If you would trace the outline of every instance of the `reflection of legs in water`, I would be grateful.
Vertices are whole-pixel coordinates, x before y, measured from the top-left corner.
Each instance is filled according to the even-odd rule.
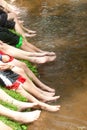
[[[21,111],[28,108],[32,108],[37,106],[38,104],[37,103],[33,103],[23,102],[15,99],[10,96],[5,92],[1,89],[0,90],[0,100],[10,103],[14,105],[18,108],[18,111]]]
[[[34,63],[41,64],[48,62],[52,62],[51,61],[55,60],[56,56],[53,54],[51,55],[50,53],[50,57],[48,53],[50,52],[37,53],[35,52],[29,52],[21,50],[11,46],[4,43],[0,42],[0,50],[4,51],[5,53],[9,54],[14,57],[18,59],[24,59]]]
[[[58,96],[53,96],[55,97],[44,95],[43,93],[39,92],[39,88],[36,87],[32,81],[28,78],[23,69],[17,67],[13,67],[13,69],[12,70],[20,75],[24,75],[23,76],[26,80],[22,85],[23,88],[27,91],[33,95],[37,98],[43,101],[43,102],[56,100],[60,97]]]
[[[37,110],[29,112],[19,112],[11,110],[1,105],[0,106],[0,115],[5,116],[12,119],[13,120],[17,121],[21,123],[29,123],[33,122],[39,118],[41,111]]]
[[[44,110],[46,110],[52,112],[56,112],[56,111],[60,110],[60,105],[57,105],[53,106],[55,105],[50,105],[46,103],[40,101],[34,97],[26,91],[24,90],[22,86],[19,86],[16,90],[16,91],[25,97],[31,102],[34,102],[39,104],[39,106],[38,107]]]
[[[15,65],[15,66],[18,66],[20,68],[20,67],[23,68],[24,72],[26,73],[30,79],[32,79],[33,82],[35,83],[38,87],[41,88],[42,90],[45,90],[45,91],[41,91],[41,93],[48,95],[48,96],[53,96],[55,94],[55,90],[47,86],[48,86],[41,82],[35,75],[35,74],[28,68],[27,65],[24,63],[15,59],[10,62],[8,64],[10,64],[10,65]],[[38,90],[39,91],[39,90]],[[47,91],[47,92],[46,91]]]

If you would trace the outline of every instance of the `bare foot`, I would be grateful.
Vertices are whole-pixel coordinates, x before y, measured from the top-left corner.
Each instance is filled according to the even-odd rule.
[[[41,111],[39,110],[37,110],[29,112],[20,112],[11,110],[7,108],[2,105],[0,105],[0,115],[2,115],[12,119],[13,120],[17,121],[24,124],[25,123],[29,123],[33,122],[39,118]],[[38,102],[38,104],[39,104],[39,103]]]
[[[39,101],[39,105],[41,109],[46,110],[51,112],[55,112],[59,110],[60,110],[60,105],[54,105],[56,106],[47,104],[40,102]]]
[[[48,111],[52,112],[55,112],[59,110],[60,110],[60,105],[55,105],[57,106],[50,106],[46,108],[43,109]]]
[[[47,57],[46,62],[51,62],[55,60],[56,59],[56,55],[52,56],[47,56],[46,59]]]
[[[41,100],[44,102],[52,101],[55,101],[61,97],[59,96],[56,96],[52,97],[46,97],[46,99]]]
[[[39,52],[41,56],[54,56],[57,55],[53,52],[49,52],[45,51],[47,52]]]
[[[46,56],[42,57],[31,57],[33,58],[29,57],[30,62],[38,64],[43,64],[47,62],[51,62],[55,60],[56,58],[56,56]]]
[[[25,33],[25,37],[33,37],[37,35],[35,34],[29,34]]]
[[[37,103],[33,103],[21,102],[19,105],[15,105],[18,107],[18,111],[22,111],[29,108],[33,108],[37,106],[38,104]]]
[[[37,85],[45,92],[51,93],[55,93],[55,89],[50,87],[47,85],[41,82],[40,81]]]
[[[29,123],[33,122],[39,118],[41,111],[39,110],[34,110],[36,111],[26,112],[20,112],[16,115],[14,120],[15,120],[21,123]]]
[[[37,32],[32,30],[26,29],[26,30],[27,32],[31,34],[35,34]]]
[[[22,20],[18,20],[20,24],[23,24],[25,22]]]
[[[41,52],[43,53],[39,52],[35,52],[31,53],[31,51],[28,55],[28,56],[37,57],[48,56],[52,57],[50,56],[55,56],[53,55],[49,55],[49,52]]]
[[[43,51],[48,54],[46,55],[48,56],[53,56],[57,55],[53,52]]]
[[[51,88],[46,85],[43,86],[45,86],[44,90],[50,93],[55,93],[55,89]]]
[[[42,94],[46,95],[44,96],[53,97],[55,94],[55,92],[49,92],[43,91]]]

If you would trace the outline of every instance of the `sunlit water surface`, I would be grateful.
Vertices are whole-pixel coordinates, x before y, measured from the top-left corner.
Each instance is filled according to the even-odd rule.
[[[25,22],[25,26],[37,31],[37,36],[33,38],[30,38],[29,41],[36,45],[44,50],[47,50],[56,52],[57,57],[56,61],[44,65],[40,65],[39,64],[38,69],[40,76],[40,80],[52,87],[56,89],[56,95],[61,95],[61,98],[59,100],[51,104],[59,104],[61,105],[61,109],[59,112],[53,113],[43,111],[39,120],[29,126],[29,130],[87,130],[87,1],[85,0],[51,0],[19,0],[13,4],[19,9],[21,13],[22,18]]]

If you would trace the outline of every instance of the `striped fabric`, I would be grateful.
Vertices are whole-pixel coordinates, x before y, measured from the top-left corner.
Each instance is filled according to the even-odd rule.
[[[20,75],[16,73],[9,69],[5,70],[0,71],[0,85],[3,87],[7,87],[5,88],[16,90],[19,86],[19,85],[24,83],[26,80],[25,78],[24,78]]]

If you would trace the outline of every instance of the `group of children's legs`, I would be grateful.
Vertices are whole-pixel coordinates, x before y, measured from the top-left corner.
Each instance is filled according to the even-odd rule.
[[[36,35],[36,32],[31,30],[29,30],[26,28],[21,24],[20,25],[20,20],[18,20],[16,15],[14,14],[13,18],[12,16],[13,11],[12,13],[8,13],[8,18],[10,19],[14,19],[15,25],[15,30],[23,36],[22,39],[22,43],[20,47],[21,48],[17,48],[7,44],[2,41],[0,41],[0,51],[4,51],[3,52],[16,58],[9,62],[4,63],[3,60],[2,63],[0,61],[1,66],[0,70],[4,71],[3,66],[4,65],[8,66],[7,67],[7,69],[9,69],[18,74],[23,76],[26,79],[24,83],[20,83],[20,85],[14,90],[19,93],[23,96],[27,98],[28,101],[27,102],[23,102],[15,99],[8,95],[4,90],[0,89],[0,99],[7,102],[17,106],[18,110],[19,111],[14,111],[7,108],[2,105],[0,105],[0,115],[6,116],[12,119],[21,123],[29,123],[34,121],[38,119],[40,115],[41,111],[41,109],[44,110],[52,112],[56,112],[56,111],[60,110],[60,105],[51,105],[46,102],[50,101],[54,101],[56,100],[61,96],[54,96],[55,94],[55,90],[46,85],[39,80],[32,71],[28,68],[26,64],[18,60],[21,59],[27,60],[33,63],[40,64],[53,61],[56,59],[56,54],[53,52],[44,51],[33,45],[27,41],[26,37],[31,35],[29,33]],[[30,112],[19,112],[21,111],[28,108],[33,108],[37,109]],[[9,7],[11,6],[4,1],[1,3],[3,4],[5,9],[5,5],[5,4],[9,6],[6,7]],[[0,60],[2,60],[2,58],[1,56],[1,58]],[[10,7],[9,10],[10,8],[9,12],[11,9]],[[6,8],[7,9],[9,8]],[[5,66],[4,67],[5,69]],[[30,102],[32,103],[29,103]]]
[[[37,52],[33,51],[35,52],[30,52],[19,49],[6,44],[7,43],[4,43],[0,42],[0,50],[1,50],[7,53],[8,54],[9,54],[14,57],[18,59],[22,59],[27,60],[33,63],[40,64],[46,63],[47,62],[51,62],[55,60],[56,56],[54,52],[45,52],[39,53],[41,52]],[[27,48],[29,48],[28,46]]]

